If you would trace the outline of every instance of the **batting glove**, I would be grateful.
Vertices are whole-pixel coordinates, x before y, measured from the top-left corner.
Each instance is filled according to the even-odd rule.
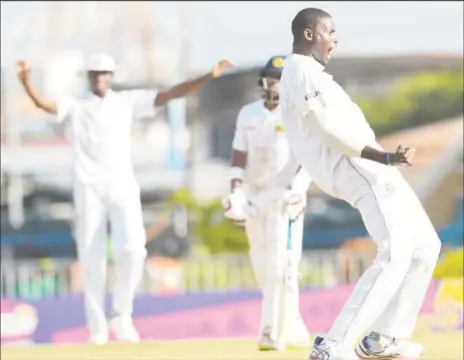
[[[294,191],[290,190],[285,193],[284,198],[285,205],[286,207],[286,211],[290,221],[296,221],[299,217],[304,215],[306,211],[307,201],[305,193],[301,193]]]
[[[250,216],[256,213],[256,208],[250,204],[245,195],[242,189],[236,188],[229,195],[222,199],[222,205],[224,212],[225,217],[232,220],[236,223],[242,223]]]

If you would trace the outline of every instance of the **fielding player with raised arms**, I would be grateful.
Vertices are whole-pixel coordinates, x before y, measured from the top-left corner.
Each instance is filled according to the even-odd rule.
[[[360,109],[324,69],[337,43],[334,24],[330,15],[324,11],[308,7],[296,15],[291,26],[294,39],[293,54],[286,59],[281,80],[280,101],[283,122],[291,149],[291,156],[286,166],[268,185],[273,188],[280,184],[282,193],[300,164],[304,167],[313,181],[326,193],[346,201],[359,210],[369,234],[378,247],[377,258],[359,280],[350,297],[325,338],[316,338],[309,359],[314,360],[396,359],[418,359],[424,350],[421,345],[410,341],[440,250],[441,243],[419,200],[395,166],[409,165],[414,152],[413,148],[399,146],[395,152],[385,152],[376,141],[375,135]],[[262,195],[250,200],[254,207],[248,207],[246,211],[257,208],[263,210],[262,199],[269,201],[264,190]],[[366,331],[370,331],[353,352],[352,346]]]
[[[257,347],[261,350],[284,350],[287,346],[296,347],[309,347],[309,334],[301,317],[299,307],[299,294],[298,265],[301,259],[304,213],[306,205],[306,192],[310,184],[310,180],[305,170],[301,169],[292,179],[290,190],[274,203],[269,210],[247,219],[244,224],[250,247],[250,255],[256,279],[263,295],[260,336]],[[245,201],[246,197],[252,197],[267,185],[268,180],[276,176],[286,163],[289,155],[289,148],[284,128],[281,122],[281,114],[279,104],[279,84],[285,56],[274,56],[269,60],[261,71],[258,83],[262,90],[263,99],[246,104],[239,112],[232,147],[231,182],[231,195],[225,199],[225,216],[237,221],[241,218],[233,216],[235,200],[239,197]],[[291,268],[287,266],[286,255],[290,257]],[[293,222],[289,233],[289,220]],[[286,253],[287,241],[289,246]]]
[[[112,309],[113,313],[109,323],[117,339],[121,341],[138,342],[139,336],[132,322],[133,299],[142,276],[146,255],[146,235],[143,222],[139,188],[133,172],[131,157],[131,131],[134,107],[138,105],[160,106],[173,99],[182,97],[198,89],[214,77],[219,76],[232,65],[227,61],[221,61],[207,74],[199,78],[179,84],[166,91],[147,90],[111,91],[115,63],[114,59],[104,54],[97,54],[90,57],[86,69],[90,90],[81,96],[51,101],[45,99],[30,82],[30,66],[24,61],[18,62],[18,76],[26,92],[37,107],[54,116],[57,123],[70,120],[73,132],[74,164],[74,196],[76,240],[79,260],[83,275],[85,310],[90,339],[94,344],[105,344],[108,340],[108,326],[104,309],[106,273],[106,229],[108,216],[111,226],[112,244],[114,256],[115,280]]]

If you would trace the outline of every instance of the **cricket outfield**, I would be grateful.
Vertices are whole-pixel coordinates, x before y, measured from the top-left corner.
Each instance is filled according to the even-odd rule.
[[[249,339],[244,340],[238,339],[236,340],[199,340],[160,342],[145,342],[138,344],[119,344],[115,343],[100,347],[87,345],[60,345],[21,347],[2,347],[1,360],[143,360],[259,360],[263,359],[276,360],[307,360],[308,350],[291,350],[284,352],[257,352],[254,341]],[[422,332],[416,335],[414,340],[422,343],[426,348],[422,360],[458,360],[463,359],[463,332],[441,333]]]

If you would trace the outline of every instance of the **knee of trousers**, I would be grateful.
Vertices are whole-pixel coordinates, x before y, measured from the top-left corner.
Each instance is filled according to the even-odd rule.
[[[404,276],[408,270],[410,266],[413,259],[414,251],[414,247],[409,243],[405,242],[404,246],[400,247],[396,246],[392,247],[389,242],[385,242],[378,246],[377,256],[374,261],[374,264],[382,269],[389,268],[394,268],[396,274],[400,277]]]
[[[419,244],[416,248],[414,252],[413,259],[414,262],[419,263],[426,267],[434,267],[436,264],[440,254],[441,248],[441,242],[438,236],[435,231],[431,231],[428,235],[421,239],[419,239]]]

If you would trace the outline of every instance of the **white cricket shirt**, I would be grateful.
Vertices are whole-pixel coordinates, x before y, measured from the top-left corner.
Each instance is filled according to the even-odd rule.
[[[290,151],[284,127],[282,123],[280,106],[271,111],[266,108],[262,99],[243,106],[238,115],[234,137],[232,146],[234,150],[242,151],[247,153],[247,165],[244,182],[252,187],[259,188],[264,186],[282,170],[288,160]],[[306,172],[302,169],[296,176],[292,177],[292,188],[297,191],[306,192],[309,186],[310,180]]]
[[[375,139],[375,135],[359,107],[353,102],[348,94],[333,80],[332,76],[325,72],[323,66],[310,57],[297,54],[293,54],[285,59],[280,88],[280,102],[282,114],[282,121],[287,133],[291,150],[294,156],[286,167],[289,174],[298,164],[302,164],[312,179],[322,190],[331,195],[347,201],[353,205],[363,193],[380,181],[385,182],[399,175],[397,169],[371,161],[355,157],[348,157],[328,146],[320,135],[308,131],[304,118],[311,111],[319,107],[330,107],[337,110],[340,115],[339,124],[344,130],[367,146],[382,149]]]
[[[58,101],[58,112],[55,120],[60,123],[66,120],[71,122],[72,126],[74,155],[74,168],[76,180],[84,184],[115,183],[135,179],[133,171],[131,156],[131,132],[134,110],[135,106],[154,106],[157,91],[151,90],[133,90],[117,92],[110,91],[103,99],[89,92],[78,98],[68,98]]]

